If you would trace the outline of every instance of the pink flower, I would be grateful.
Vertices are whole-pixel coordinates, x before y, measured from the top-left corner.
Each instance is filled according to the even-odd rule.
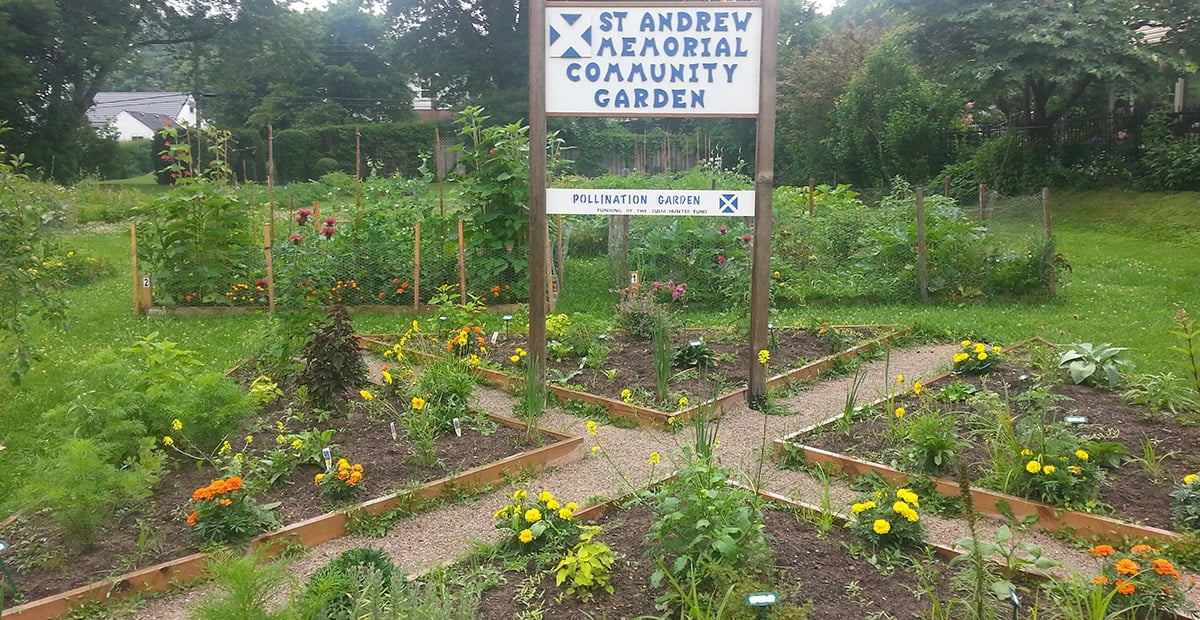
[[[662,283],[658,281],[651,282],[654,289],[655,290],[659,290],[663,288],[663,283]]]
[[[335,225],[336,223],[336,219],[332,217],[327,217],[329,218],[325,218],[324,222],[326,226],[331,227]]]
[[[1129,133],[1125,130],[1121,130],[1117,132],[1116,137],[1119,140],[1123,140],[1127,138]]]
[[[336,233],[335,229],[331,226],[326,226],[319,232],[327,238],[325,239],[329,239]]]
[[[724,235],[725,234],[727,233],[727,229],[725,226],[721,226],[718,230],[720,234]]]
[[[965,107],[967,110],[971,110],[975,107],[975,103],[972,101],[968,101],[970,102],[966,102]]]
[[[267,287],[268,283],[267,279],[263,278],[260,278],[255,281],[256,286],[261,287]]]
[[[723,264],[726,262],[727,258],[723,255],[719,255],[718,254],[717,259],[718,264]]]
[[[300,244],[303,240],[302,236],[298,234],[293,234],[290,238],[291,242],[296,245]]]
[[[966,125],[970,125],[974,123],[974,119],[973,114],[969,113],[964,118]]]
[[[745,235],[741,237],[741,240],[745,243],[749,243],[752,239],[751,235]]]

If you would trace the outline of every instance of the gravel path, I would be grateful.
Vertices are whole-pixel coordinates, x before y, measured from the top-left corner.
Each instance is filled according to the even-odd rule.
[[[691,434],[601,426],[596,436],[586,436],[586,419],[551,409],[543,416],[542,427],[585,436],[588,455],[577,461],[475,497],[465,503],[445,506],[397,522],[387,537],[381,539],[346,537],[317,546],[293,562],[291,568],[298,583],[341,551],[362,546],[384,549],[399,567],[411,574],[452,562],[476,541],[498,541],[499,532],[493,528],[492,512],[506,504],[515,488],[552,490],[557,497],[585,505],[621,495],[669,473],[671,455]],[[781,470],[770,461],[771,440],[842,412],[853,378],[845,377],[810,385],[783,400],[782,405],[790,415],[764,415],[739,404],[720,419],[718,456],[741,482],[750,482],[760,471],[763,488],[795,499],[817,504],[822,485],[806,473]],[[957,345],[925,346],[892,351],[887,358],[865,364],[866,378],[859,389],[860,404],[895,390],[896,375],[902,374],[907,382],[937,374],[957,349]],[[211,586],[200,586],[147,602],[131,617],[149,620],[186,619],[189,606],[211,594]],[[1066,571],[1090,574],[1094,566],[1087,554],[1033,531],[1022,535],[1043,548],[1047,556],[1063,563]],[[965,533],[965,523],[923,515],[928,540],[948,545]],[[490,411],[509,412],[517,400],[504,392],[480,387],[476,393],[476,407]],[[844,511],[857,495],[836,479],[829,488],[833,507]],[[980,530],[985,537],[998,523],[983,519]],[[662,462],[654,466],[648,462],[653,451],[661,454]],[[600,453],[591,452],[592,445],[600,446]],[[1200,602],[1194,590],[1193,602]],[[278,594],[285,601],[286,592]]]

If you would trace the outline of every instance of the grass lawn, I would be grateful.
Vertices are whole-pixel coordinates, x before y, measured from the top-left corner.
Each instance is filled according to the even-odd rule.
[[[782,310],[774,321],[781,324],[809,324],[817,322],[915,324],[927,337],[953,341],[964,337],[1006,344],[1037,334],[1058,343],[1105,342],[1128,347],[1138,372],[1182,371],[1175,363],[1183,358],[1167,349],[1178,341],[1170,334],[1176,309],[1183,308],[1200,317],[1200,193],[1144,194],[1125,192],[1097,191],[1054,195],[1055,227],[1060,252],[1065,255],[1073,270],[1061,276],[1057,299],[1024,303],[972,303],[933,305],[824,303]],[[64,247],[110,260],[118,267],[117,275],[66,294],[71,304],[69,328],[63,333],[36,326],[33,335],[42,346],[43,358],[19,386],[0,385],[0,446],[0,466],[12,474],[0,478],[0,519],[16,508],[15,494],[23,472],[35,473],[37,458],[59,439],[42,433],[42,412],[73,399],[72,378],[89,370],[83,362],[100,349],[125,347],[138,337],[157,332],[191,350],[212,369],[226,369],[256,349],[270,321],[264,314],[214,318],[135,317],[131,311],[128,226],[118,223],[63,236]],[[614,300],[608,289],[606,259],[574,259],[567,264],[567,285],[558,306],[560,312],[607,315]],[[721,325],[746,321],[747,308],[689,311],[685,319],[691,325]],[[409,318],[397,316],[363,316],[355,319],[359,332],[400,332]]]

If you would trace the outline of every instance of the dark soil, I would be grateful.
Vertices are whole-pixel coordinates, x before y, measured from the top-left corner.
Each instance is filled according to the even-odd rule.
[[[206,485],[219,474],[208,466],[198,470],[193,461],[175,458],[156,486],[152,497],[120,516],[101,533],[95,546],[81,553],[70,552],[53,524],[42,514],[25,515],[0,530],[0,537],[13,545],[4,557],[26,602],[198,551],[190,541],[186,520],[193,491]],[[390,420],[355,409],[345,417],[314,426],[333,429],[334,452],[364,466],[365,475],[357,501],[388,495],[415,483],[431,481],[453,473],[491,463],[528,449],[524,431],[490,424],[486,435],[465,425],[462,437],[446,436],[438,438],[439,467],[417,470],[407,462],[413,450],[399,427],[397,441],[392,441]],[[255,499],[261,504],[281,502],[273,512],[280,524],[290,524],[335,510],[314,484],[314,476],[324,468],[304,464]],[[267,414],[248,432],[255,437],[253,446],[274,448],[275,417]]]
[[[770,617],[833,619],[866,618],[883,611],[898,619],[927,617],[928,599],[915,596],[921,586],[920,579],[907,567],[897,566],[893,574],[885,576],[867,561],[849,554],[847,547],[855,541],[849,531],[836,526],[824,537],[817,528],[786,510],[765,511],[765,530],[775,560],[772,566],[750,583],[755,588],[780,593],[782,603],[771,610]],[[601,521],[604,530],[599,539],[612,547],[620,556],[612,571],[610,583],[615,591],[611,595],[601,592],[590,602],[582,602],[556,586],[553,574],[546,571],[536,583],[540,596],[528,604],[517,600],[518,589],[528,576],[522,573],[507,573],[505,583],[484,593],[479,619],[486,620],[511,620],[532,607],[542,606],[545,618],[605,618],[609,620],[630,619],[645,615],[657,617],[664,613],[655,609],[655,599],[661,592],[651,588],[649,578],[655,567],[654,559],[646,557],[645,536],[654,518],[649,508],[629,508]],[[925,563],[938,572],[937,587],[944,602],[948,597],[947,566],[939,561]],[[734,608],[742,608],[745,592],[739,592],[731,602]],[[798,615],[798,609],[812,605],[807,616]]]
[[[668,403],[653,404],[656,383],[655,361],[651,342],[618,332],[606,336],[608,351],[601,363],[594,359],[583,365],[582,358],[571,356],[556,359],[551,353],[547,361],[547,377],[552,383],[620,401],[622,389],[630,389],[634,394],[635,403],[673,411],[679,396],[687,396],[692,405],[713,398],[713,382],[719,387],[717,397],[743,387],[748,382],[750,365],[757,362],[757,352],[750,351],[749,338],[732,330],[686,330],[673,334],[671,340],[672,355],[686,343],[701,340],[711,348],[717,360],[716,368],[706,370],[703,380],[699,371],[673,367],[669,388],[671,395]],[[769,375],[780,374],[857,345],[877,335],[872,330],[853,328],[830,329],[820,335],[817,330],[795,328],[775,328],[773,342],[769,344]],[[527,347],[524,334],[500,334],[495,345],[490,345],[484,358],[495,367],[514,375],[523,375],[523,365],[514,364],[510,359],[517,349]],[[612,379],[604,371],[615,371]]]
[[[1156,453],[1161,458],[1162,470],[1156,477],[1149,476],[1141,462],[1130,462],[1108,472],[1098,500],[1111,508],[1114,516],[1129,521],[1172,530],[1169,493],[1186,474],[1200,470],[1200,428],[1185,425],[1167,415],[1154,415],[1147,408],[1124,404],[1117,393],[1074,384],[1057,384],[1050,391],[1064,399],[1053,404],[1045,422],[1065,424],[1065,416],[1085,416],[1089,422],[1078,425],[1078,433],[1098,440],[1119,442],[1135,458],[1143,457],[1143,444],[1154,439]],[[807,446],[848,454],[876,462],[903,464],[889,431],[889,414],[872,419],[855,421],[849,437],[834,426],[802,440]],[[929,384],[930,395],[959,379],[1007,396],[1017,420],[1024,414],[1017,397],[1035,383],[1039,373],[1016,363],[1007,363],[983,377],[954,376]],[[979,444],[958,456],[969,467],[973,478],[985,475],[989,462],[986,450]],[[969,410],[966,404],[948,405],[927,398],[925,402],[947,412]],[[895,406],[903,405],[912,412],[917,406],[916,398],[908,395],[896,400]]]

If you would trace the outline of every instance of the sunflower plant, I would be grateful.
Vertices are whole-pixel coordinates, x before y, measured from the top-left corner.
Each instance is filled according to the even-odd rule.
[[[198,543],[210,544],[241,543],[276,525],[277,521],[270,510],[279,505],[258,505],[253,499],[242,478],[238,476],[231,476],[227,478],[214,480],[208,485],[195,490],[192,496],[192,510],[187,518],[191,538]]]
[[[988,344],[984,342],[974,342],[965,338],[960,344],[960,349],[952,356],[954,372],[962,374],[984,374],[991,371],[994,366],[1000,364],[1003,360],[1003,350],[1000,346]]]
[[[865,496],[850,506],[855,519],[847,525],[853,534],[873,548],[879,550],[898,550],[915,547],[924,542],[925,534],[918,510],[920,506],[919,496],[909,488],[901,488],[890,494],[881,489]]]
[[[1099,544],[1090,549],[1091,555],[1097,559],[1099,566],[1093,581],[1094,587],[1112,601],[1108,607],[1125,610],[1137,610],[1136,617],[1163,617],[1182,611],[1189,611],[1188,593],[1194,586],[1194,581],[1184,578],[1171,561],[1163,557],[1157,549],[1147,544],[1134,544],[1126,553],[1106,544]]]
[[[517,489],[512,496],[512,501],[495,512],[496,528],[509,534],[505,544],[521,553],[529,553],[546,548],[563,547],[579,534],[573,515],[579,510],[579,505],[573,501],[562,503],[548,490],[542,490],[536,496],[530,495],[526,489]]]

